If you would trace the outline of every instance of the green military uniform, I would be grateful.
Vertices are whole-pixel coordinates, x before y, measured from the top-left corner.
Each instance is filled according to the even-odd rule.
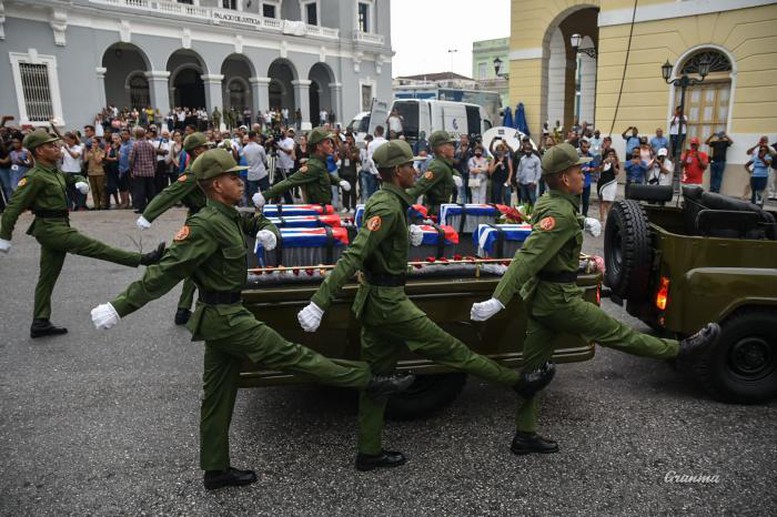
[[[408,193],[414,200],[421,195],[425,195],[424,205],[428,208],[429,215],[437,215],[441,204],[450,202],[453,194],[456,190],[456,185],[453,178],[460,175],[453,167],[453,161],[436,155],[428,166],[425,172],[413,188],[408,189]],[[443,143],[455,143],[445,131],[435,131],[429,139],[432,150]]]
[[[85,236],[69,225],[68,204],[66,194],[67,187],[87,180],[80,175],[64,174],[55,167],[46,167],[37,163],[19,182],[16,190],[2,216],[0,227],[0,239],[10,240],[19,215],[30,208],[36,217],[26,233],[35,237],[41,246],[39,279],[35,291],[34,320],[49,320],[51,313],[51,294],[63,266],[66,254],[70,253],[99,259],[135,268],[140,264],[141,254],[117,249]],[[26,136],[23,144],[32,152],[40,145],[58,140],[56,136],[48,134],[45,130],[39,129]]]
[[[318,381],[337,386],[363,388],[367,386],[371,376],[370,368],[363,362],[330,360],[301,345],[290,343],[267,325],[257,320],[240,302],[240,292],[246,280],[246,248],[245,235],[254,235],[263,228],[279,234],[274,225],[262,215],[240,214],[234,207],[209,199],[206,206],[190,218],[176,236],[173,244],[158,265],[148,268],[143,278],[132,284],[111,303],[120,317],[125,316],[166,293],[184,278],[192,278],[199,289],[200,299],[187,325],[195,340],[205,340],[205,349],[200,433],[201,465],[203,470],[223,470],[229,467],[228,431],[237,391],[237,384],[240,362],[246,358],[269,368],[291,372]],[[241,169],[228,154],[220,150],[211,150],[200,156],[192,167],[197,179],[205,179]]]
[[[341,181],[337,174],[329,174],[325,161],[326,157],[313,154],[302,169],[296,172],[284,180],[261,192],[267,200],[278,197],[285,192],[299,186],[302,190],[307,203],[318,204],[332,204],[332,192],[331,188]],[[308,144],[313,150],[317,144],[326,138],[332,140],[336,137],[322,128],[318,127],[311,130],[308,140]]]
[[[606,314],[601,308],[582,299],[582,289],[575,284],[583,238],[583,218],[579,213],[579,196],[556,190],[550,190],[535,204],[533,216],[535,222],[532,232],[516,255],[492,296],[506,306],[517,293],[526,301],[529,308],[527,333],[523,351],[525,363],[524,371],[533,371],[551,358],[553,350],[550,345],[559,332],[578,335],[586,340],[636,355],[657,358],[675,358],[680,345],[676,340],[661,339],[637,332]],[[517,419],[518,431],[535,432],[540,398],[536,395],[520,404]],[[547,168],[550,158],[546,155],[543,160],[543,174],[558,172]]]
[[[384,183],[380,190],[370,197],[365,208],[364,223],[354,240],[312,298],[312,302],[325,311],[339,290],[360,269],[367,279],[360,285],[354,302],[353,311],[361,323],[362,358],[367,361],[376,375],[392,372],[403,346],[407,346],[413,352],[444,365],[473,374],[490,381],[511,386],[519,382],[517,373],[473,352],[460,341],[446,333],[426,316],[404,293],[404,276],[407,269],[408,245],[407,210],[413,201],[412,197],[396,185]],[[375,399],[361,393],[359,410],[359,453],[375,456],[381,453],[381,435],[384,422],[386,399]],[[412,152],[404,141],[392,141],[378,148],[373,157],[379,166],[384,167],[412,161]]]
[[[198,186],[196,179],[191,171],[191,161],[188,168],[178,177],[177,181],[168,186],[154,197],[145,208],[142,215],[147,221],[152,222],[163,213],[178,203],[183,203],[188,209],[187,218],[195,214],[206,205],[206,198],[204,192]],[[179,309],[189,310],[192,306],[195,289],[193,281],[187,278],[183,283],[182,291],[177,305]],[[207,137],[201,133],[194,133],[187,137],[184,143],[185,150],[190,154],[196,147],[208,145]]]

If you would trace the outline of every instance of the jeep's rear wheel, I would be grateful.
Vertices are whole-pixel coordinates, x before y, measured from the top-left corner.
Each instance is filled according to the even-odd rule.
[[[466,373],[453,373],[434,375],[418,375],[415,382],[407,391],[390,396],[386,410],[386,417],[394,420],[409,420],[427,417],[451,403],[460,393],[466,383]]]
[[[636,301],[648,298],[647,290],[652,258],[652,250],[647,216],[639,203],[631,200],[622,200],[614,203],[607,217],[604,242],[605,274],[605,284],[611,288],[613,294],[621,298]]]
[[[727,402],[747,404],[762,402],[777,397],[777,311],[749,310],[740,313],[723,322],[721,338],[713,350],[703,358],[696,370],[700,380],[714,398]]]

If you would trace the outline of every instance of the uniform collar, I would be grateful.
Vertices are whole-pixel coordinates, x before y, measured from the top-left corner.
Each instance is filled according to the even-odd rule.
[[[55,173],[57,172],[57,168],[56,165],[50,166],[46,166],[39,162],[36,162],[34,167],[42,170],[46,172],[50,172]]]
[[[414,198],[408,194],[405,190],[392,184],[388,183],[382,183],[381,189],[392,193],[398,197],[404,204],[408,206],[412,205]]]
[[[578,196],[558,190],[550,189],[549,192],[550,197],[560,198],[565,200],[569,202],[577,209],[579,208],[580,200],[580,196]]]
[[[450,166],[453,164],[453,160],[452,159],[448,159],[442,156],[436,155],[435,153],[434,158],[436,160],[438,160]]]
[[[208,198],[207,201],[207,205],[213,207],[220,212],[226,216],[230,218],[234,218],[238,217],[239,213],[235,208],[235,207],[227,205],[221,202]]]

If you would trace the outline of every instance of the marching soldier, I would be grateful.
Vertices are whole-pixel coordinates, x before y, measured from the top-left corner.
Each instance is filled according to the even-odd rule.
[[[514,371],[503,367],[491,360],[475,353],[460,341],[446,333],[429,319],[426,314],[407,298],[404,288],[407,265],[408,243],[419,246],[423,236],[419,227],[413,224],[408,231],[406,212],[414,200],[404,191],[414,185],[413,155],[410,146],[402,140],[392,140],[379,147],[373,155],[383,182],[381,189],[370,198],[365,209],[364,224],[352,244],[343,254],[332,271],[314,295],[311,302],[298,315],[301,327],[307,332],[314,332],[319,326],[324,313],[342,286],[360,269],[366,281],[360,285],[352,309],[361,323],[362,356],[376,373],[387,374],[393,371],[399,355],[404,347],[420,355],[444,365],[473,374],[489,381],[512,387],[520,393],[534,390],[548,382],[553,373],[552,368],[541,369],[521,377]],[[403,453],[382,449],[381,440],[386,402],[361,394],[359,406],[359,420],[360,428],[356,469],[366,471],[381,467],[396,467],[406,462]]]
[[[516,255],[490,300],[473,304],[470,317],[475,321],[484,321],[505,308],[517,293],[529,304],[528,327],[523,351],[526,371],[547,363],[553,354],[551,344],[559,333],[578,335],[586,340],[639,356],[665,359],[676,358],[687,363],[704,349],[713,345],[720,334],[720,328],[715,322],[680,342],[670,339],[661,339],[637,332],[607,315],[601,308],[582,299],[582,289],[575,285],[584,230],[597,237],[601,230],[600,221],[579,215],[578,207],[584,182],[581,165],[591,159],[580,158],[572,144],[562,143],[549,149],[542,159],[542,178],[551,189],[535,205],[533,216],[536,222],[532,232]],[[533,394],[522,398],[517,417],[517,432],[510,449],[516,454],[558,452],[558,444],[535,433],[540,398]]]
[[[246,358],[270,368],[295,373],[331,385],[364,389],[372,396],[384,396],[407,388],[414,381],[412,376],[373,376],[367,364],[357,361],[330,360],[301,345],[290,343],[272,329],[258,320],[242,305],[240,296],[246,277],[246,252],[245,235],[255,235],[267,250],[275,248],[278,232],[274,225],[261,214],[240,214],[234,207],[243,197],[243,182],[236,173],[245,168],[237,166],[231,155],[218,148],[204,153],[193,164],[192,171],[207,197],[207,205],[187,220],[158,266],[149,268],[142,279],[135,282],[110,303],[100,305],[92,310],[92,321],[98,329],[106,329],[152,300],[161,297],[183,279],[191,277],[199,289],[199,301],[187,326],[195,340],[205,340],[203,387],[200,428],[200,464],[204,472],[204,487],[208,489],[249,484],[257,480],[254,471],[232,468],[229,456],[228,432],[237,391],[240,362]]]
[[[425,195],[424,205],[427,206],[429,215],[438,215],[440,204],[449,203],[456,188],[461,187],[463,183],[460,175],[453,167],[453,162],[455,151],[455,142],[446,131],[439,130],[432,133],[429,138],[429,142],[434,154],[434,158],[430,163],[423,175],[415,185],[407,191],[413,200],[421,195]]]
[[[327,157],[333,155],[335,150],[334,135],[323,128],[317,127],[310,131],[308,138],[308,145],[311,150],[310,158],[302,168],[284,180],[274,185],[265,191],[254,194],[252,200],[257,208],[261,208],[265,203],[266,199],[276,198],[285,192],[298,186],[302,187],[304,198],[307,203],[318,204],[331,204],[332,198],[332,192],[331,187],[334,181],[339,182],[339,186],[346,192],[350,191],[351,185],[346,181],[341,179],[335,174],[330,174],[327,169],[326,162]]]
[[[13,230],[21,213],[30,208],[36,217],[26,233],[33,236],[41,245],[40,272],[34,298],[34,317],[30,333],[32,338],[68,333],[66,328],[53,325],[50,321],[52,291],[62,269],[67,253],[91,257],[127,266],[149,265],[158,262],[164,252],[165,244],[161,243],[155,251],[144,254],[117,249],[85,236],[70,226],[66,188],[72,185],[83,194],[88,193],[89,187],[82,176],[62,173],[57,168],[57,162],[60,157],[59,137],[42,129],[37,129],[24,138],[23,144],[33,156],[36,165],[18,182],[18,187],[2,217],[0,228],[0,251],[7,253],[10,249]]]
[[[206,137],[201,131],[185,137],[183,148],[191,157],[189,165],[176,181],[154,197],[152,201],[148,204],[136,223],[139,229],[144,230],[150,227],[152,222],[163,213],[181,201],[188,209],[187,218],[195,214],[206,205],[206,198],[204,192],[198,187],[196,179],[191,171],[191,166],[195,159],[210,147]],[[186,324],[191,314],[195,286],[190,278],[183,281],[183,286],[174,320],[176,325],[182,325]]]

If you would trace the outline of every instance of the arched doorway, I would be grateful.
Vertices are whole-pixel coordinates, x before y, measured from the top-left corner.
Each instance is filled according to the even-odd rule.
[[[253,109],[253,97],[249,82],[249,78],[256,75],[252,63],[244,56],[240,54],[232,54],[223,61],[221,69],[221,73],[224,77],[223,105],[225,109],[233,109],[240,114],[241,120],[244,109]]]
[[[102,57],[102,65],[106,70],[104,82],[105,86],[105,97],[107,105],[114,105],[120,109],[145,108],[150,103],[149,85],[145,73],[150,70],[149,60],[143,51],[134,45],[126,43],[115,43],[106,49]]]
[[[319,113],[325,109],[331,118],[334,108],[334,102],[330,85],[334,82],[334,76],[329,66],[319,62],[312,66],[307,78],[311,81],[309,92],[310,112],[310,122],[315,126],[320,123]],[[334,116],[341,116],[342,114],[335,113]]]
[[[685,100],[685,113],[688,119],[687,134],[689,138],[698,137],[703,141],[715,132],[726,130],[728,125],[732,82],[731,78],[733,69],[732,62],[726,54],[715,48],[701,48],[690,51],[685,58],[680,60],[679,71],[675,71],[675,77],[684,73],[697,77],[700,62],[705,59],[710,65],[709,73],[703,83],[688,87]],[[677,87],[674,100],[675,105],[679,105],[680,93]]]
[[[297,107],[295,102],[294,89],[292,83],[297,77],[296,70],[292,64],[286,60],[282,59],[276,59],[269,67],[267,76],[271,79],[269,86],[269,108],[288,108],[290,113],[294,113]]]
[[[201,77],[205,71],[204,63],[198,54],[190,50],[181,49],[173,53],[168,60],[167,70],[171,73],[169,82],[171,105],[178,107],[185,107],[196,109],[206,106],[204,85]]]

